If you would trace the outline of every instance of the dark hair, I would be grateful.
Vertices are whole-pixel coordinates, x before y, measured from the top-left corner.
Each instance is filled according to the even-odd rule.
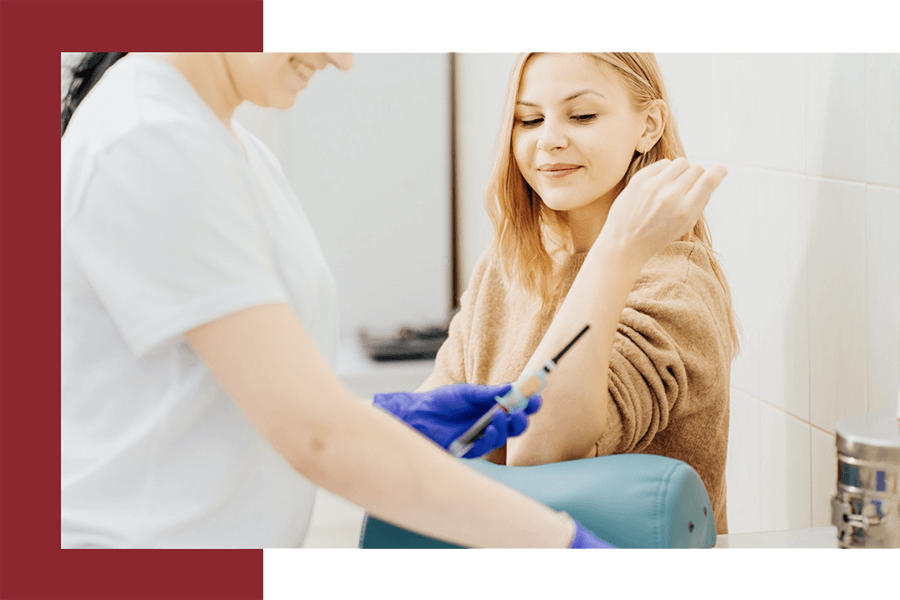
[[[61,136],[64,134],[75,110],[89,92],[96,84],[108,68],[128,53],[122,52],[120,53],[86,53],[78,63],[71,70],[72,79],[69,85],[67,93],[61,104]]]

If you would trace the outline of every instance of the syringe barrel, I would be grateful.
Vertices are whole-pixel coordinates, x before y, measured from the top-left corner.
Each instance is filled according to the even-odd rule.
[[[519,409],[524,409],[527,404],[528,399],[542,390],[546,385],[546,376],[555,369],[556,363],[550,359],[545,362],[542,369],[531,371],[526,373],[514,384],[513,388],[507,396],[511,394],[515,397],[516,403],[499,400],[497,401],[505,405],[509,412]]]
[[[500,404],[495,404],[464,433],[448,447],[448,451],[459,459],[468,452],[490,423],[494,414],[501,410],[504,410]]]
[[[526,399],[537,393],[537,392],[545,386],[545,378],[540,375],[547,375],[542,371],[532,372],[521,378],[516,384],[516,386],[523,397]]]
[[[464,433],[448,447],[448,451],[456,457],[461,457],[469,451],[474,443],[482,434],[490,422],[494,414],[499,410],[505,410],[509,413],[526,408],[529,398],[545,388],[547,374],[555,369],[556,363],[550,359],[545,364],[543,369],[526,373],[518,380],[504,396],[496,398],[496,404],[479,419]]]

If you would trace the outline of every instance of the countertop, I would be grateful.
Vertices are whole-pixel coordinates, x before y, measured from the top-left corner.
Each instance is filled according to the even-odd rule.
[[[717,542],[713,549],[734,548],[838,548],[836,528],[832,526],[778,531],[742,533],[729,534],[717,536]]]
[[[379,362],[369,359],[356,337],[340,339],[335,371],[347,387],[362,398],[370,398],[377,392],[415,391],[434,370],[434,360],[396,361]]]

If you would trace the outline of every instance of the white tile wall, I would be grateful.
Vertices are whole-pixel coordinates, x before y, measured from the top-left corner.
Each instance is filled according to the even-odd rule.
[[[869,186],[867,190],[867,206],[866,238],[867,248],[867,299],[868,333],[867,337],[868,375],[868,394],[869,410],[888,409],[895,407],[900,386],[900,296],[900,190]]]
[[[761,530],[770,531],[811,527],[811,508],[810,427],[799,419],[763,402],[760,406],[759,431],[760,499],[760,512]]]
[[[842,416],[895,406],[900,380],[900,54],[734,55],[679,55],[658,55],[688,155],[706,165],[721,161],[730,172],[707,209],[715,249],[720,252],[743,327],[742,354],[732,366],[732,421],[728,468],[729,523],[731,532],[830,525],[830,499],[835,489],[834,425]],[[758,484],[756,497],[747,489]]]
[[[730,401],[730,421],[728,451],[728,459],[726,467],[726,486],[729,533],[735,533],[759,531],[761,527],[760,512],[760,469],[759,422],[760,402],[755,398],[736,389],[732,389]]]

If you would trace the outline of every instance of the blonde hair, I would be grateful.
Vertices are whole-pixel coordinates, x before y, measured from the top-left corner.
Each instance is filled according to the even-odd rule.
[[[530,295],[537,296],[545,307],[558,301],[561,292],[557,280],[561,274],[556,271],[551,251],[559,249],[572,250],[571,237],[565,212],[554,211],[544,204],[527,183],[518,168],[512,151],[512,138],[518,92],[526,63],[534,53],[525,53],[518,57],[513,67],[508,84],[496,157],[485,201],[485,206],[493,224],[494,234],[491,250],[499,259],[506,280]],[[674,118],[668,108],[668,97],[656,59],[652,53],[590,53],[592,57],[611,67],[621,78],[630,94],[635,110],[639,112],[658,102],[664,114],[664,127],[662,135],[652,147],[642,154],[636,152],[619,187],[620,192],[640,169],[659,160],[685,156]],[[730,289],[722,269],[711,246],[711,238],[705,217],[701,215],[694,227],[682,240],[696,242],[706,251],[714,274],[722,287],[728,308],[732,356],[736,356],[739,346],[737,318],[733,310]]]

